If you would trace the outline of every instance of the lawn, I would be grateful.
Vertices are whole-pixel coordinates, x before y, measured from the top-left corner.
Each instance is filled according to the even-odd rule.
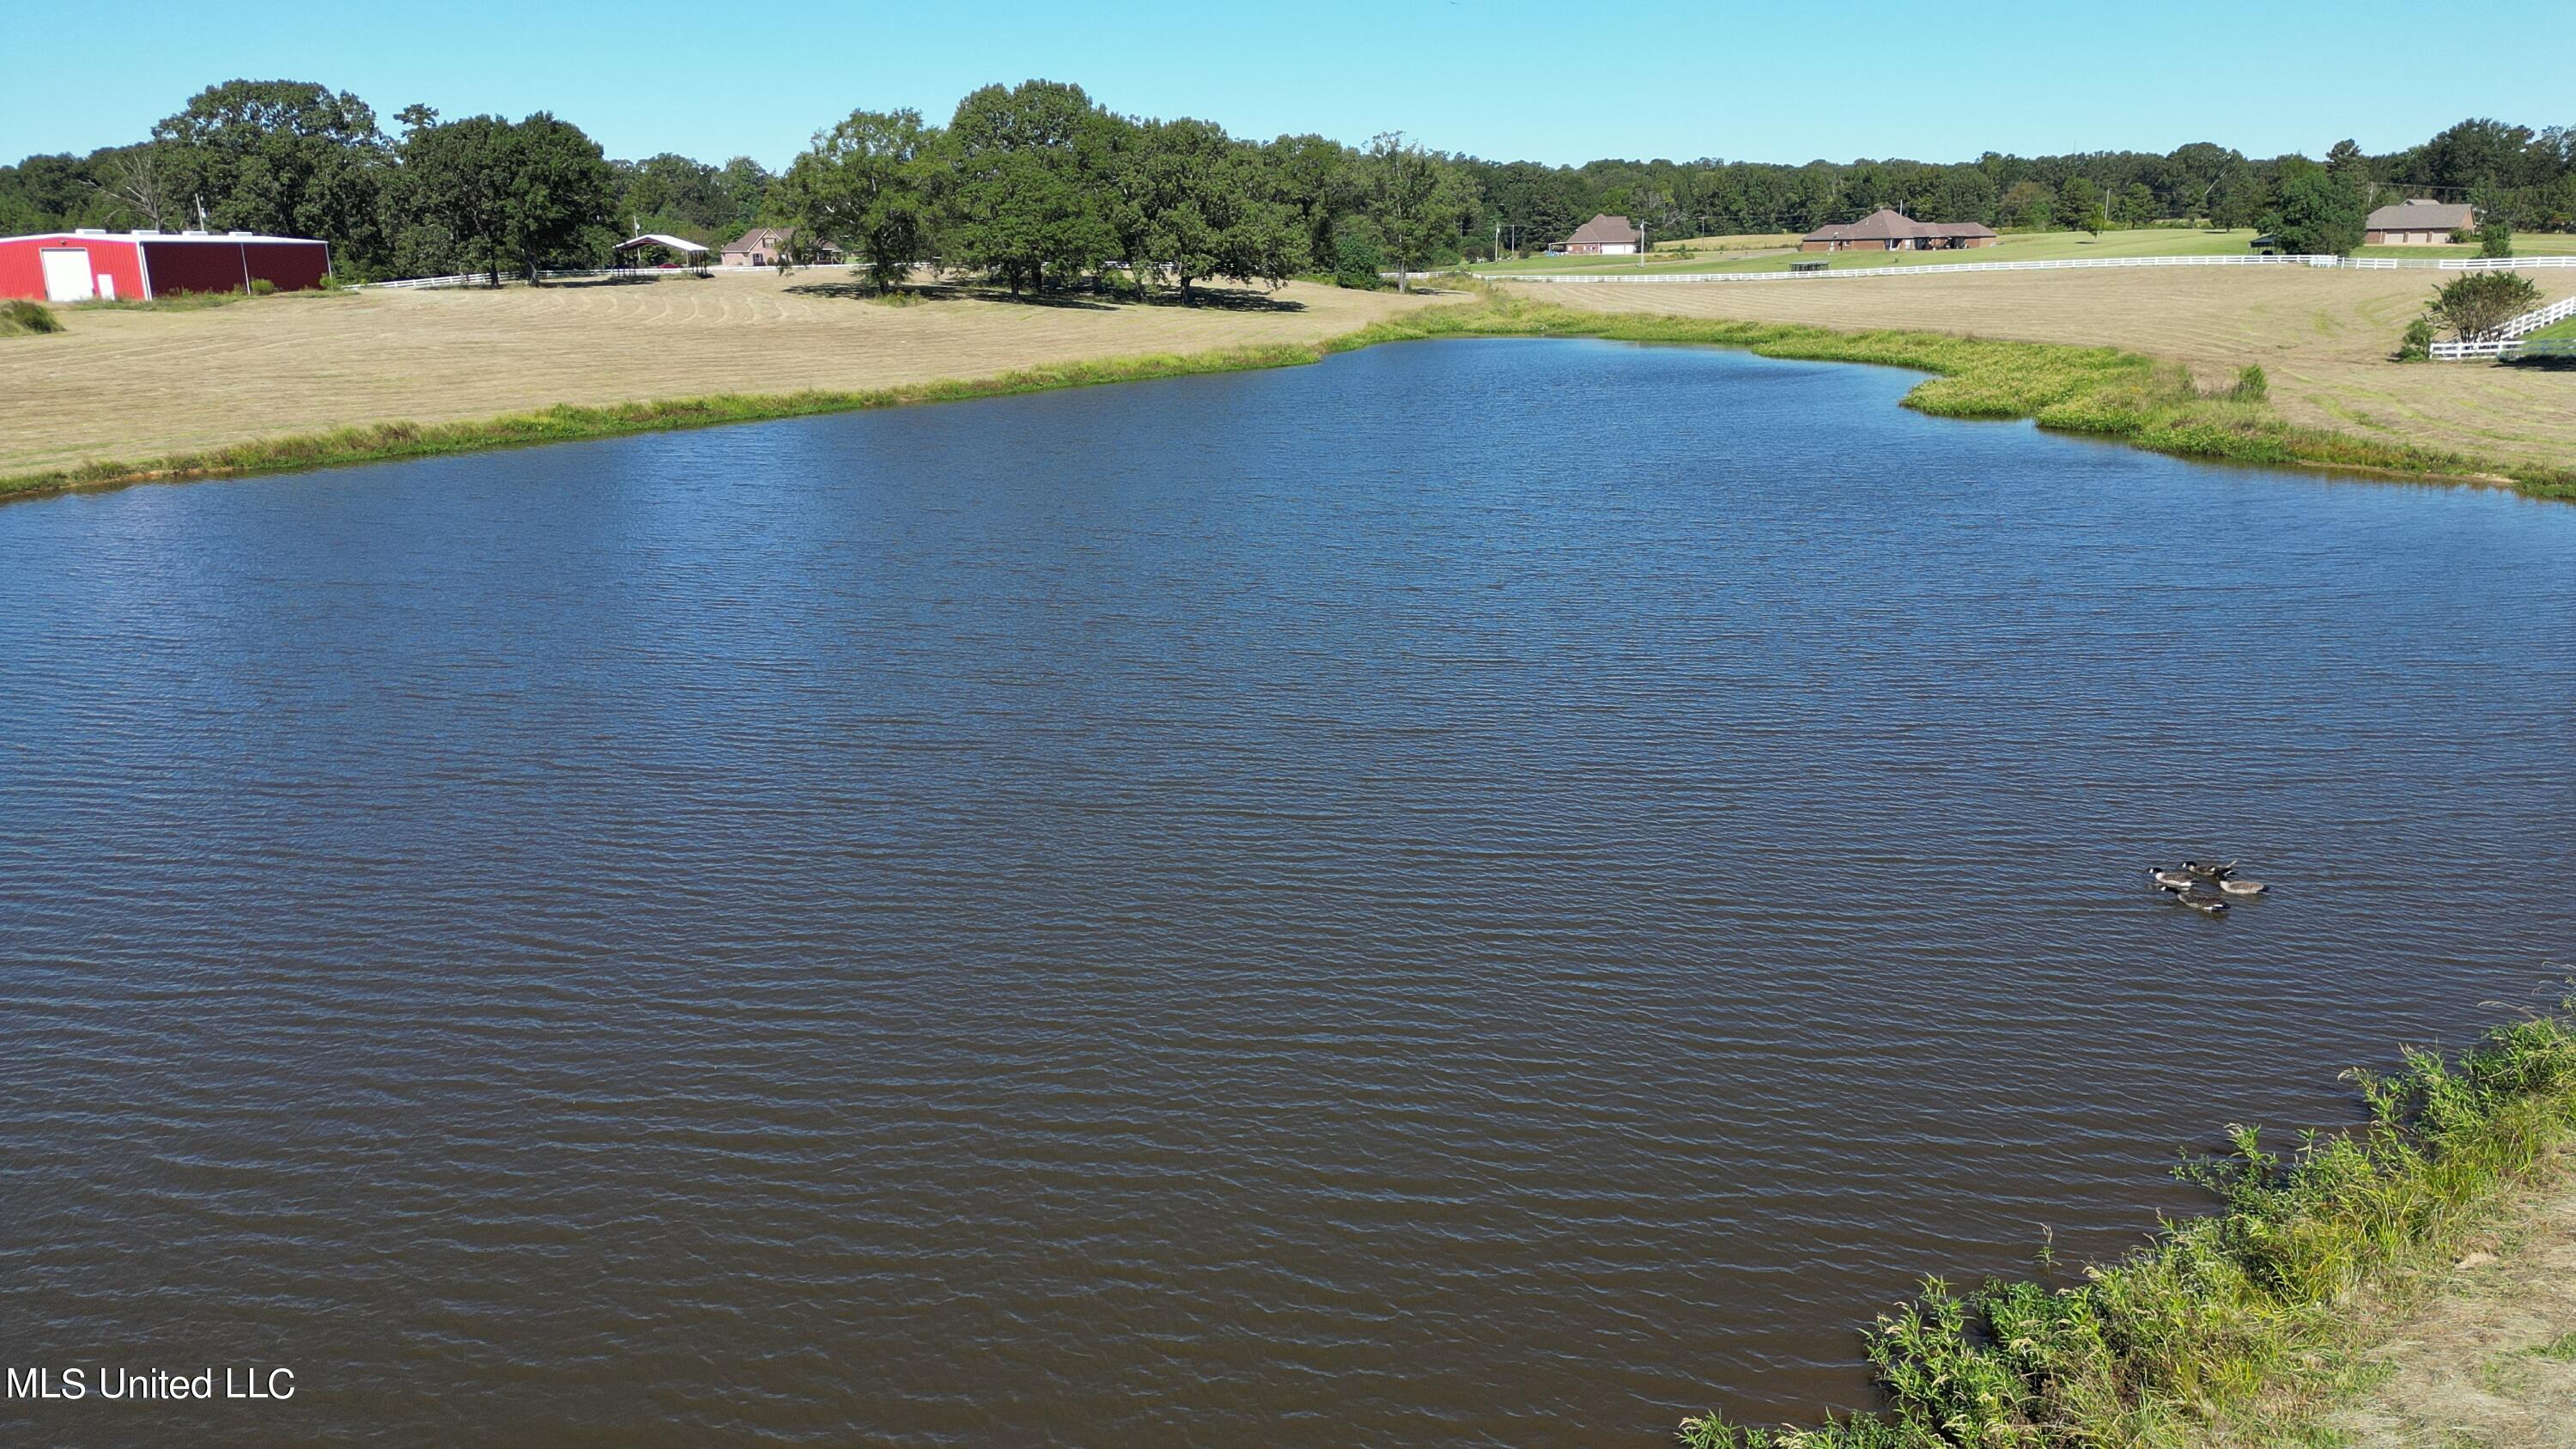
[[[2161,268],[1932,274],[1889,285],[1805,286],[1688,285],[1510,288],[1513,293],[1581,309],[1812,324],[1841,329],[1918,329],[2000,339],[2108,345],[2183,363],[2205,387],[2223,386],[2248,364],[2266,369],[2272,405],[2292,423],[2486,457],[2576,466],[2576,374],[2535,369],[2396,363],[2389,358],[2440,274],[2414,271],[2358,272],[2284,268]],[[2529,272],[2548,301],[2576,292],[2576,269]]]
[[[2576,340],[2576,317],[2572,317],[2525,335],[2528,340]]]
[[[1824,260],[1833,269],[1960,263],[2142,256],[2250,254],[2251,230],[2224,231],[2172,228],[2149,228],[2106,232],[2098,236],[2077,232],[2014,233],[1987,248],[1917,252],[1852,251],[1808,254],[1795,252],[1795,236],[1701,239],[1679,245],[1706,248],[1686,255],[1669,255],[1661,242],[1647,258],[1539,257],[1473,267],[1475,271],[1514,274],[1788,271],[1793,262]],[[1712,244],[1736,242],[1767,243],[1766,249]]]
[[[2432,259],[2462,259],[2476,257],[2480,251],[2475,243],[2407,246],[2367,246],[2355,249],[2354,256]],[[2576,254],[2576,234],[2516,233],[2512,239],[2513,251],[2516,256],[2540,256]]]
[[[0,395],[11,400],[0,436],[0,478],[103,459],[127,460],[349,426],[474,420],[562,403],[598,405],[716,394],[891,388],[1100,359],[1318,343],[1419,304],[1423,299],[1291,283],[1275,295],[1213,287],[1200,307],[1053,296],[1038,304],[964,293],[891,306],[854,296],[847,271],[813,269],[782,278],[771,272],[525,288],[277,295],[208,308],[63,307],[60,335],[0,337]]]

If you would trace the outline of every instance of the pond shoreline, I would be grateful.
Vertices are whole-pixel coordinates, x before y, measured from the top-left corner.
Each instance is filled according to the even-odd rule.
[[[425,424],[396,421],[260,440],[144,460],[102,461],[0,479],[0,503],[142,484],[235,478],[621,436],[1156,379],[1306,365],[1339,353],[1389,342],[1465,337],[1550,337],[1733,347],[1775,358],[1897,366],[1935,374],[1905,396],[1904,405],[1932,415],[1966,419],[2032,420],[2049,430],[2116,440],[2179,457],[2423,481],[2501,486],[2538,498],[2576,499],[2576,468],[2513,464],[2288,425],[2262,404],[2260,376],[2208,393],[2180,366],[2116,348],[1981,339],[1927,331],[1847,331],[1809,325],[1581,311],[1490,294],[1481,299],[1427,308],[1320,341],[1096,359],[872,389],[723,394],[597,406],[565,405],[471,421]]]
[[[1927,1277],[1921,1298],[1877,1319],[1864,1347],[1884,1407],[1812,1429],[1743,1427],[1711,1414],[1682,1421],[1683,1449],[1884,1449],[1955,1442],[2055,1446],[2220,1443],[2269,1449],[2347,1442],[2344,1432],[2458,1412],[2433,1381],[2518,1331],[2535,1376],[2576,1359],[2576,1334],[2551,1318],[2546,1295],[2493,1293],[2477,1278],[2533,1279],[2566,1253],[2548,1224],[2569,1217],[2568,1145],[2576,1136],[2576,995],[2557,1008],[2496,1027],[2457,1056],[2408,1046],[2397,1071],[2348,1070],[2369,1120],[2351,1133],[2313,1133],[2287,1154],[2268,1149],[2253,1126],[2229,1125],[2230,1154],[2186,1159],[2176,1174],[2210,1189],[2220,1205],[2212,1215],[2161,1222],[2152,1242],[2116,1261],[2064,1273],[2044,1258],[2043,1277],[1961,1288]],[[2504,1403],[2501,1422],[2536,1411],[2536,1404]]]

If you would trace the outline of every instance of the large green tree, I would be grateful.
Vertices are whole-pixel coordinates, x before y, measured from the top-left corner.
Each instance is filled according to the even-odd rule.
[[[591,265],[599,260],[608,242],[614,177],[598,146],[576,127],[541,111],[516,124],[491,115],[416,126],[402,143],[398,210],[412,230],[402,250],[422,264],[443,253],[449,265],[486,273],[496,285],[505,267],[535,281],[546,268]]]
[[[190,215],[201,203],[212,226],[327,239],[361,268],[383,254],[378,200],[391,158],[372,109],[354,95],[307,82],[234,80],[205,89],[152,129],[167,161],[170,189]]]
[[[1137,221],[1131,261],[1142,266],[1144,276],[1170,275],[1186,302],[1196,281],[1212,277],[1275,282],[1302,266],[1307,249],[1299,210],[1273,196],[1273,178],[1256,150],[1231,140],[1221,128],[1207,121],[1184,119],[1137,125],[1126,153],[1130,183],[1118,190]]]
[[[856,111],[826,132],[816,134],[812,148],[798,158],[782,179],[783,205],[797,217],[801,227],[863,258],[871,284],[882,291],[899,286],[911,264],[920,258],[931,201],[930,134],[917,111],[906,109],[888,112]]]
[[[2362,243],[2366,210],[2360,184],[2350,173],[2340,176],[2308,158],[2292,156],[2282,161],[2275,208],[2265,225],[2285,252],[2303,255],[2347,254]]]
[[[2080,229],[2098,235],[2105,227],[2103,198],[2099,188],[2090,180],[2080,175],[2069,177],[2059,189],[2056,208],[2058,224],[2069,229]]]
[[[1264,148],[1276,196],[1297,210],[1310,249],[1317,258],[1332,255],[1335,222],[1359,209],[1361,202],[1355,157],[1347,147],[1316,134],[1281,136]]]
[[[1108,148],[1121,124],[1099,112],[1079,86],[1034,79],[1015,87],[987,86],[967,96],[958,106],[941,148],[951,177],[948,249],[957,260],[1000,276],[1014,293],[1043,290],[1050,276],[1066,280],[1095,268],[1118,248],[1104,203]]]
[[[1999,201],[2000,226],[2044,230],[2050,226],[2056,214],[2057,202],[2055,193],[2043,183],[2031,178],[2014,183]]]
[[[1399,277],[1399,290],[1409,290],[1410,277],[1444,244],[1456,240],[1462,219],[1472,205],[1473,196],[1456,167],[1405,138],[1402,132],[1387,132],[1374,137],[1367,154],[1367,186],[1370,216],[1375,222]]]
[[[2271,203],[2270,195],[2259,175],[2250,166],[2238,165],[2219,178],[2208,194],[2206,213],[2211,225],[2220,229],[2243,229],[2260,225]]]

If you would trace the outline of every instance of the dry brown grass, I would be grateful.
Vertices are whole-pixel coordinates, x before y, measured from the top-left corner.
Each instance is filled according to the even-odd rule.
[[[1209,306],[1110,304],[1084,300],[1039,305],[958,296],[895,307],[850,295],[846,271],[674,277],[642,284],[262,298],[213,309],[162,312],[66,309],[64,335],[0,340],[0,395],[11,400],[0,438],[0,477],[73,466],[95,459],[138,459],[365,423],[464,421],[565,403],[603,404],[730,392],[782,393],[805,389],[855,390],[988,375],[1054,362],[1323,341],[1427,300],[1292,284],[1276,294],[1218,292]]]
[[[2491,458],[2576,465],[2576,373],[2475,364],[2395,364],[2385,360],[2438,275],[2425,272],[2333,272],[2302,269],[2142,268],[1923,276],[1780,283],[1513,286],[1513,293],[1578,308],[1806,323],[1846,329],[1918,329],[2011,340],[2110,345],[2184,362],[2207,384],[2223,382],[2248,363],[2265,367],[2273,405],[2292,423]],[[2576,291],[2576,271],[2529,271],[2550,299]]]
[[[2568,1449],[2576,1444],[2576,1191],[2562,1171],[2553,1182],[2506,1203],[2493,1230],[2470,1242],[2454,1268],[2403,1288],[2403,1308],[2393,1313],[2369,1312],[2365,1336],[2373,1342],[2359,1364],[2365,1386],[2318,1416],[2324,1435],[2311,1432],[2306,1415],[2284,1414],[2285,1434],[2246,1436],[2247,1445],[2334,1443],[2354,1449],[2471,1446],[2481,1449]]]

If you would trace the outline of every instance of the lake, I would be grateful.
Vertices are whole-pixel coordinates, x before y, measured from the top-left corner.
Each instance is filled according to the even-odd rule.
[[[2117,1252],[2199,1197],[2164,1174],[2235,1120],[2289,1130],[2358,1120],[2338,1073],[2547,1002],[2571,955],[2576,509],[2506,495],[2223,468],[1896,407],[1916,375],[1703,350],[1500,339],[1383,346],[1324,365],[11,505],[0,522],[0,1340],[12,1364],[291,1368],[287,1404],[0,1404],[0,1421],[67,1442],[387,1442],[1661,1445],[1685,1411],[1794,1418],[1866,1402],[1857,1329],[1915,1284]],[[2243,857],[2276,895],[2210,921],[2158,901],[2142,871],[2193,853]]]

